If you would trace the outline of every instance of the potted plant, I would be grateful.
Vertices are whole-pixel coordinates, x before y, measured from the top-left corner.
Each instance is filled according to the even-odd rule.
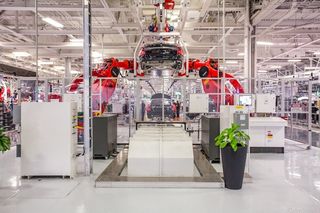
[[[2,153],[8,150],[10,150],[11,145],[10,138],[4,134],[4,131],[1,127],[0,130],[0,152],[2,152]]]
[[[242,187],[243,180],[246,161],[247,149],[247,143],[251,138],[243,131],[239,129],[239,125],[233,123],[231,127],[223,130],[215,139],[215,145],[221,149],[221,153],[223,168],[223,172],[225,184],[225,187],[231,189],[241,189]]]

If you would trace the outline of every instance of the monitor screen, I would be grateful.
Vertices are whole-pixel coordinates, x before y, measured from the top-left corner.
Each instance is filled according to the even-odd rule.
[[[250,95],[239,95],[239,105],[244,106],[252,106],[252,96]]]

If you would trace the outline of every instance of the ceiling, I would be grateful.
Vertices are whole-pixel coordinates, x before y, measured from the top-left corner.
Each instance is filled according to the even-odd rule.
[[[36,70],[36,55],[38,51],[38,68],[40,76],[64,75],[64,69],[66,58],[71,58],[71,69],[74,74],[82,71],[82,60],[83,50],[81,38],[83,33],[82,26],[82,0],[38,0],[38,17],[36,21],[34,0],[1,0],[0,5],[0,63],[32,71]],[[257,72],[263,75],[289,75],[296,71],[305,71],[304,67],[318,66],[318,50],[320,46],[320,1],[304,0],[255,0],[250,2],[250,22],[255,33],[254,37],[257,42]],[[246,0],[176,0],[175,9],[167,12],[167,17],[171,25],[175,26],[175,32],[180,35],[188,50],[190,58],[203,58],[212,57],[221,59],[225,56],[226,62],[224,69],[239,76],[243,75],[244,51],[246,8]],[[94,62],[99,63],[101,57],[132,58],[140,37],[150,35],[147,29],[152,20],[155,10],[151,0],[92,0],[92,37]],[[64,26],[56,27],[43,20],[50,18]],[[28,56],[17,56],[12,52],[27,52]],[[36,36],[38,30],[38,50],[36,46]],[[287,60],[292,58],[302,60],[293,62]],[[223,4],[225,8],[225,16],[223,16]]]

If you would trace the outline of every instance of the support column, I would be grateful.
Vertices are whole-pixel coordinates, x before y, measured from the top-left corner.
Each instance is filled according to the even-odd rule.
[[[136,78],[135,96],[135,120],[137,121],[141,121],[141,92],[142,94],[140,79]]]
[[[307,149],[310,149],[312,145],[312,88],[313,84],[312,83],[312,79],[310,79],[308,83],[308,144]]]
[[[187,94],[189,94],[189,91],[187,91],[187,79],[185,78],[181,81],[183,81],[182,91],[183,101],[183,121],[186,121],[187,112],[186,108],[187,110]],[[188,89],[190,89],[190,86],[188,86]],[[190,82],[189,80],[188,82]]]
[[[245,55],[244,60],[244,76],[247,80],[245,86],[244,86],[246,94],[247,93],[252,93],[252,85],[251,80],[252,76],[252,67],[256,65],[252,64],[252,38],[251,32],[250,17],[250,1],[248,0],[246,0],[245,19],[245,24],[244,29],[245,33],[244,38],[244,51]],[[256,71],[254,70],[253,70],[254,73]],[[255,47],[255,46],[253,47],[254,49]]]
[[[83,0],[83,37],[84,41],[83,48],[83,56],[84,78],[84,145],[85,153],[84,157],[85,167],[85,175],[90,175],[93,171],[92,167],[93,163],[92,142],[92,118],[91,87],[92,83],[91,60],[91,0]]]
[[[226,64],[226,60],[225,62],[226,54],[226,38],[225,33],[226,35],[225,28],[225,21],[226,17],[225,8],[225,0],[223,0],[222,5],[223,3],[222,14],[222,29],[223,47],[222,51],[223,59],[223,66],[225,70]],[[220,77],[222,77],[221,81],[220,92],[222,93],[221,100],[222,105],[225,105],[226,89],[225,90],[226,85],[225,84],[225,72],[223,72],[223,76],[218,75],[220,79]]]
[[[71,59],[72,58],[68,57],[66,58],[65,59],[65,73],[64,78],[65,76],[65,84],[68,85],[71,81],[71,76],[72,78],[71,71]]]
[[[35,0],[35,32],[35,40],[36,56],[36,74],[35,91],[35,101],[38,102],[38,98],[39,90],[38,92],[39,80],[39,73],[38,64],[39,60],[38,53],[38,39],[39,41],[38,33],[39,35],[38,28],[38,0]]]
[[[251,80],[251,89],[250,93],[256,93],[256,89],[257,71],[257,65],[256,61],[257,57],[256,44],[256,37],[254,36],[256,31],[256,27],[253,27],[253,29],[251,33],[251,45],[250,43],[251,49],[251,62],[250,60],[251,66],[251,74],[249,80]]]
[[[280,93],[281,97],[281,116],[285,116],[285,112],[284,114],[285,108],[285,80],[283,79],[281,79],[281,95]]]

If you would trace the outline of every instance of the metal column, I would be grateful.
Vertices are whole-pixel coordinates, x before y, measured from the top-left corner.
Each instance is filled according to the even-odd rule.
[[[285,110],[285,83],[284,79],[281,79],[281,95],[280,93],[281,97],[281,116],[285,116],[285,112],[284,114]]]
[[[307,149],[310,149],[312,145],[312,89],[313,83],[312,85],[312,80],[311,78],[308,82],[308,144]]]
[[[256,44],[256,37],[254,36],[256,31],[256,27],[253,27],[253,29],[251,33],[250,31],[251,40],[250,44],[251,54],[249,54],[250,56],[250,73],[251,71],[248,81],[249,79],[250,87],[251,91],[249,92],[255,94],[256,92],[256,85],[257,69],[256,61],[257,57]]]
[[[251,90],[251,84],[252,66],[251,59],[252,61],[252,55],[251,51],[252,51],[251,47],[252,43],[251,29],[250,20],[250,1],[248,0],[246,0],[245,17],[245,24],[244,28],[245,32],[244,41],[244,51],[245,55],[244,62],[244,77],[247,78],[247,84],[245,87],[245,92],[249,93],[253,92]]]
[[[92,118],[91,87],[92,83],[91,62],[91,0],[83,0],[83,37],[84,41],[83,48],[83,56],[84,78],[84,143],[85,153],[84,157],[85,169],[85,175],[90,175],[93,171],[92,167],[93,163],[92,142]]]
[[[35,91],[35,100],[37,103],[38,99],[38,95],[39,91],[38,87],[39,83],[38,80],[39,76],[38,69],[38,43],[39,37],[38,39],[39,34],[38,29],[38,0],[35,0],[35,37],[36,53],[36,74]]]
[[[182,87],[183,104],[183,121],[186,121],[187,112],[186,108],[187,110],[187,97],[186,97],[187,95],[185,94],[189,94],[189,91],[187,91],[187,79],[185,78],[181,81],[183,82]],[[188,90],[190,87],[191,86],[188,86]],[[188,82],[190,82],[189,80]]]
[[[65,76],[64,74],[65,78],[65,84],[68,85],[71,81],[71,59],[70,57],[66,57],[65,60]]]
[[[225,9],[225,0],[223,0],[223,6],[222,10],[223,12],[222,16],[223,16],[222,24],[223,24],[222,28],[223,34],[222,32],[223,44],[223,52],[222,50],[223,58],[223,68],[225,69],[226,66],[225,65],[226,47],[225,28],[225,14],[226,16]],[[221,99],[222,106],[223,105],[225,105],[225,95],[226,97],[225,90],[225,72],[223,72],[223,74],[221,82],[220,93],[222,94]],[[218,76],[220,77],[219,74]]]
[[[141,121],[141,93],[142,93],[141,88],[141,83],[139,78],[134,79],[136,80],[135,95],[134,93],[135,99],[135,120],[137,121]]]
[[[163,75],[162,78],[162,82],[161,80],[162,84],[162,119],[161,119],[164,123],[165,119],[164,106],[164,91],[165,93],[164,89],[164,85],[165,81]]]

